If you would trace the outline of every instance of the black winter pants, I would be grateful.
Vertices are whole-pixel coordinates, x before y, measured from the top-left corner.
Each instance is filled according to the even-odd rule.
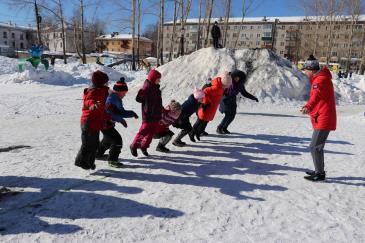
[[[218,49],[219,47],[219,38],[213,38],[213,45],[215,49]]]
[[[224,117],[221,122],[219,126],[220,128],[227,129],[228,127],[232,122],[235,118],[236,114],[236,111],[232,112],[226,112]]]
[[[208,121],[200,120],[198,117],[197,120],[193,126],[191,133],[194,135],[196,135],[200,137],[200,135],[201,135],[204,130],[205,132],[206,126],[207,128]]]
[[[102,131],[103,135],[103,137],[102,141],[101,141],[97,152],[97,156],[102,156],[105,152],[105,151],[109,149],[109,152],[108,161],[118,161],[119,154],[120,154],[123,143],[122,138],[118,131],[114,128],[115,127],[105,130]]]
[[[81,138],[82,142],[82,143],[81,147],[76,157],[75,161],[75,165],[80,167],[84,169],[95,169],[95,159],[96,153],[99,143],[99,132],[89,132],[85,130],[82,130]]]

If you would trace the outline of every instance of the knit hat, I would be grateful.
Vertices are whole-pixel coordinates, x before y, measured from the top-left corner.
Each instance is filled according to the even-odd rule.
[[[232,83],[232,79],[230,73],[227,71],[225,71],[221,76],[220,74],[222,84],[224,88],[229,88],[227,87],[231,86]]]
[[[177,112],[181,111],[182,108],[180,103],[174,100],[171,100],[169,106],[172,111]]]
[[[99,70],[96,70],[98,71],[93,72],[91,80],[94,85],[97,86],[103,86],[105,84],[109,81],[109,78],[107,74]]]
[[[193,94],[195,99],[197,100],[202,99],[205,97],[205,94],[203,90],[196,88],[194,88]]]
[[[128,87],[123,76],[122,78],[121,76],[120,80],[115,83],[113,87],[113,91],[119,93],[126,93],[128,91]]]
[[[161,73],[154,69],[153,69],[151,70],[150,70],[148,74],[147,79],[153,83],[155,83],[157,79],[160,79],[161,77]]]
[[[320,69],[320,66],[318,60],[312,55],[310,55],[308,59],[305,62],[303,66],[302,70],[312,70],[316,71]]]

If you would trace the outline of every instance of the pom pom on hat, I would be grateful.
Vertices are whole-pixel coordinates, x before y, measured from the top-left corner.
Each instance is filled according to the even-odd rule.
[[[113,91],[114,91],[118,93],[126,93],[128,91],[128,87],[123,76],[122,78],[121,76],[120,80],[115,83],[113,87]]]

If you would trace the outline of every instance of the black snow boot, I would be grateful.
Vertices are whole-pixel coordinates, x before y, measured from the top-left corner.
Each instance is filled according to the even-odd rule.
[[[167,153],[171,151],[163,145],[162,144],[158,144],[157,148],[156,146],[156,151],[162,152],[163,153]]]
[[[312,175],[310,176],[315,175],[315,171],[307,171],[305,173],[308,175]]]
[[[194,137],[194,132],[191,132],[187,135],[189,135],[189,137],[192,142],[196,142],[195,138]]]
[[[208,136],[210,134],[208,133],[205,131],[204,130],[201,134],[201,136]]]
[[[172,143],[173,145],[178,147],[182,147],[186,146],[186,143],[182,141],[179,139],[175,139]]]
[[[226,129],[228,128],[222,128],[222,131],[226,134],[231,134],[231,132]]]
[[[134,157],[137,157],[138,156],[137,149],[132,147],[132,145],[130,145],[130,149],[131,153]]]
[[[141,150],[144,156],[145,154],[146,157],[149,156],[149,152],[148,154],[147,149],[142,149],[141,147]]]
[[[225,134],[222,128],[218,126],[216,130],[217,134]]]
[[[305,179],[315,182],[320,181],[324,181],[326,176],[326,173],[324,172],[320,173],[316,173],[313,175],[309,175],[304,177]]]

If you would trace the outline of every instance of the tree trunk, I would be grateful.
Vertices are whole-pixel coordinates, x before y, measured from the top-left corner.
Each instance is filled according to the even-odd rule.
[[[177,0],[174,0],[174,11],[173,28],[172,35],[170,41],[170,46],[169,61],[172,61],[173,49],[174,43],[174,39],[176,32],[176,27],[177,11]]]
[[[214,4],[214,0],[211,0],[211,1],[207,7],[208,9],[208,17],[206,29],[206,33],[204,46],[207,47],[209,38],[210,24],[212,13],[213,8]]]
[[[80,0],[80,5],[81,21],[81,38],[82,54],[82,60],[83,64],[86,64],[86,50],[85,46],[84,31],[84,7],[83,0]]]
[[[164,9],[165,1],[163,0],[161,0],[161,14],[160,25],[161,31],[160,29],[161,39],[160,51],[161,65],[165,64],[164,63],[163,56],[163,45],[164,33],[163,29],[164,19]]]
[[[180,27],[181,25],[180,29],[181,33],[180,34],[180,56],[183,56],[184,54],[184,0],[180,0],[181,14]]]
[[[136,0],[132,0],[132,70],[134,71],[136,70],[135,59],[135,28],[135,22],[136,6]]]
[[[242,15],[241,23],[239,27],[240,27],[237,34],[233,48],[236,49],[237,43],[238,45],[238,40],[241,33],[241,26],[243,26],[244,20],[246,13],[246,2],[247,1],[243,0]]]
[[[82,56],[80,52],[78,40],[78,36],[77,29],[78,27],[76,23],[74,25],[74,41],[76,52],[81,60],[82,58]]]
[[[62,34],[63,53],[64,64],[67,64],[66,47],[65,34],[65,32],[64,18],[63,13],[63,7],[61,1],[62,0],[58,0],[58,5],[60,13],[61,26]]]
[[[38,43],[39,45],[43,45],[41,35],[41,15],[40,17],[38,7],[37,0],[35,0],[34,3],[35,11],[35,15],[37,26],[37,31]]]
[[[197,41],[196,46],[196,50],[199,50],[200,48],[201,40],[200,36],[201,38],[201,14],[202,4],[202,0],[199,0],[199,17],[198,28]]]
[[[140,69],[140,30],[141,14],[141,0],[138,0],[138,8],[137,25],[137,57],[138,69]]]
[[[226,0],[226,4],[225,8],[226,6],[225,13],[225,26],[224,31],[223,46],[226,47],[226,43],[227,37],[228,28],[230,13],[231,4],[231,0]]]

